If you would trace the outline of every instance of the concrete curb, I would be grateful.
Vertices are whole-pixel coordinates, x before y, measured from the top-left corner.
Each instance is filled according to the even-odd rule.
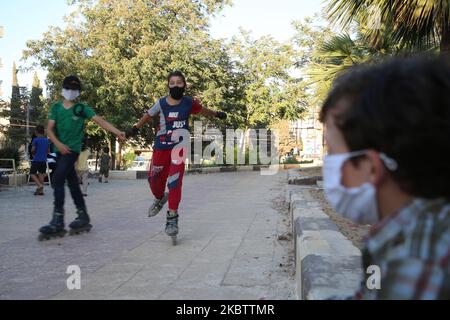
[[[14,176],[13,174],[9,174],[7,175],[3,175],[0,179],[0,184],[4,186],[5,187],[9,187],[14,186]],[[17,184],[17,186],[21,186],[27,184],[28,180],[28,175],[26,174],[16,174]]]
[[[292,220],[292,231],[295,249],[295,256],[297,291],[298,298],[305,300],[323,300],[334,296],[343,297],[352,296],[358,288],[362,279],[361,258],[361,251],[340,233],[336,225],[322,209],[319,203],[312,198],[308,191],[314,187],[288,185],[286,196]]]
[[[301,175],[298,169],[299,168],[295,169],[288,169],[288,184],[293,185],[317,185],[318,181],[322,180],[322,176],[305,176]]]
[[[231,172],[254,171],[261,171],[261,168],[269,168],[269,165],[244,165],[242,166],[225,166],[197,168],[190,169],[185,171],[185,175],[198,174],[205,174],[227,172]],[[146,179],[149,177],[147,171],[115,171],[109,170],[109,178],[112,179],[123,180]],[[279,170],[284,170],[284,165],[279,165]]]
[[[257,171],[261,171],[262,168],[267,169],[271,166],[267,165],[238,165],[236,166],[219,166],[213,167],[193,168],[185,171],[185,175],[196,174],[205,174],[227,172]],[[131,180],[148,179],[148,174],[146,170],[142,171],[136,171],[132,170],[128,171],[116,170],[109,170],[109,179],[126,180]],[[293,172],[298,172],[298,169],[303,168],[316,167],[318,164],[277,164],[278,170],[288,170]],[[311,183],[315,184],[319,177],[312,177]],[[98,172],[93,174],[91,173],[89,177],[91,178],[95,178],[98,176]],[[300,179],[298,182],[291,184],[305,184],[305,181]]]

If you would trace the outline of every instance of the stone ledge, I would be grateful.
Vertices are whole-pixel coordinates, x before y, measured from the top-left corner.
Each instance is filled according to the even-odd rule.
[[[301,295],[304,300],[321,300],[333,297],[338,297],[343,298],[352,296],[358,288],[361,279],[360,274],[362,273],[360,256],[326,256],[310,254],[303,259],[301,268],[302,280]]]
[[[10,174],[6,175],[2,175],[0,178],[0,185],[2,185],[5,187],[9,187],[14,186],[15,182],[14,181],[14,176],[13,174]],[[28,183],[28,175],[26,174],[16,174],[17,186],[20,186],[24,185]]]
[[[318,175],[310,176],[302,176],[298,169],[289,169],[288,172],[288,184],[291,185],[311,185],[322,186],[322,176]]]
[[[345,297],[352,296],[358,288],[363,274],[361,266],[361,252],[346,238],[342,234],[336,225],[322,209],[319,203],[313,200],[307,191],[318,187],[306,186],[288,185],[286,196],[292,221],[292,233],[294,238],[297,291],[298,299],[311,300],[323,300],[334,296]]]
[[[137,171],[122,171],[113,170],[109,171],[109,179],[126,180],[133,180],[137,179]]]
[[[240,165],[236,166],[219,166],[215,167],[193,168],[185,171],[185,175],[196,174],[203,174],[216,173],[231,172],[254,171],[261,171],[262,168],[267,169],[271,166],[268,165]],[[147,179],[148,177],[147,171],[124,171],[112,170],[108,172],[111,179],[125,180],[142,179]],[[293,185],[301,185],[316,184],[317,180],[322,179],[318,176],[310,177],[313,180],[301,180],[300,183],[293,183]],[[287,169],[287,165],[283,164],[278,164],[278,169],[283,170]]]

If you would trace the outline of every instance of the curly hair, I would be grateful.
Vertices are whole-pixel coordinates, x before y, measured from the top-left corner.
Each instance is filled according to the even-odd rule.
[[[329,111],[335,107],[337,102],[345,98],[349,103],[347,108],[334,117],[335,123],[341,131],[348,146],[351,151],[371,148],[386,154],[398,163],[398,169],[389,173],[403,191],[416,197],[431,198],[445,197],[450,200],[450,161],[447,157],[450,153],[450,56],[440,56],[416,56],[405,58],[395,58],[378,65],[361,65],[352,68],[336,80],[322,107],[320,119],[323,123]]]
[[[183,81],[183,82],[186,87],[186,80],[184,75],[181,71],[175,70],[177,71],[170,72],[168,76],[167,77],[167,81],[169,85],[169,83],[171,78],[174,77],[180,77]]]

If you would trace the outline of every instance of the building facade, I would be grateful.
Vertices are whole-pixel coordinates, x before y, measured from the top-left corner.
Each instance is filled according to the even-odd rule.
[[[303,145],[300,151],[300,155],[302,159],[314,159],[321,160],[324,154],[324,129],[322,124],[319,120],[319,115],[320,107],[312,107],[306,111],[303,119],[290,122],[290,135],[296,140],[297,144]]]

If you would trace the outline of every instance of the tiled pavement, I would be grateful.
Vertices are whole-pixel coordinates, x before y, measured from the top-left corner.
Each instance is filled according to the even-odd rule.
[[[235,172],[202,175],[187,175],[184,180],[182,202],[180,208],[180,230],[178,246],[173,246],[164,232],[165,208],[157,217],[147,218],[147,210],[152,200],[146,180],[113,180],[108,184],[100,184],[93,179],[88,190],[87,204],[94,228],[87,234],[43,242],[37,242],[38,228],[49,221],[52,204],[52,195],[48,187],[44,197],[33,197],[34,188],[30,186],[0,192],[0,299],[295,299],[295,283],[286,266],[289,243],[277,241],[277,235],[289,230],[283,221],[287,216],[273,208],[273,199],[283,197],[286,174],[282,172],[275,176],[262,176],[257,172]],[[81,290],[68,290],[66,284],[67,277],[66,270],[69,265],[78,265],[81,270]],[[66,191],[66,224],[73,220],[75,210],[70,195]]]

